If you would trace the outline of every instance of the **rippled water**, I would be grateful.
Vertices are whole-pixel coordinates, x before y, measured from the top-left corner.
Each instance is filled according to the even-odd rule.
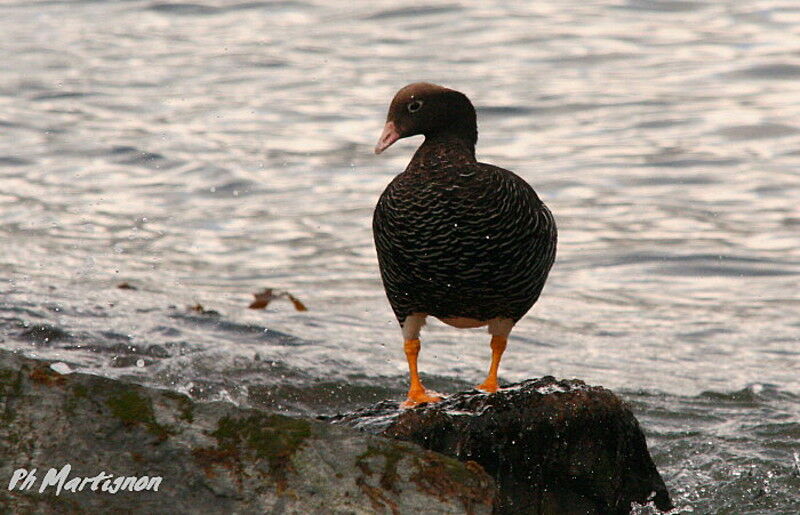
[[[196,1],[25,1],[0,3],[0,275],[1,345],[106,375],[169,386],[203,398],[225,398],[293,413],[329,413],[404,394],[406,367],[395,322],[383,294],[371,239],[371,211],[383,187],[405,166],[419,139],[401,141],[382,156],[371,155],[390,99],[397,88],[416,79],[439,82],[467,93],[479,108],[479,159],[518,171],[552,208],[560,227],[559,257],[540,302],[515,330],[500,374],[507,382],[546,374],[578,378],[615,389],[633,404],[677,504],[696,513],[797,513],[800,509],[800,442],[800,5],[791,1],[616,1],[403,3],[383,0],[364,2],[200,0]],[[424,335],[421,365],[430,386],[450,392],[480,382],[489,362],[488,336],[482,331],[459,331],[431,321]],[[286,288],[310,307],[305,313],[277,301],[265,311],[247,310],[252,293],[265,287]],[[217,314],[186,310],[197,303]],[[125,280],[138,289],[117,289]]]

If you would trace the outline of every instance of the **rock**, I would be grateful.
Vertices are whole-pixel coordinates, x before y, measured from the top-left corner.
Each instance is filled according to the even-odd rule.
[[[490,513],[494,489],[493,481],[479,466],[458,461],[405,442],[365,434],[346,427],[237,407],[227,403],[196,403],[181,394],[122,383],[115,380],[79,373],[62,374],[70,368],[62,363],[53,365],[0,350],[0,507],[13,513],[89,512],[176,513]],[[52,467],[53,484],[39,491]],[[60,493],[58,472],[64,474]],[[36,477],[26,489],[25,478]]]
[[[420,406],[414,409],[400,410],[397,402],[386,401],[367,409],[330,418],[331,422],[360,429],[373,434],[416,443],[426,448],[467,462],[474,461],[481,465],[496,480],[495,514],[628,514],[634,501],[642,505],[652,501],[659,510],[670,510],[672,505],[667,489],[648,452],[644,436],[630,409],[610,391],[600,387],[591,387],[578,380],[558,381],[550,376],[515,384],[490,395],[476,391],[458,393],[437,404]]]

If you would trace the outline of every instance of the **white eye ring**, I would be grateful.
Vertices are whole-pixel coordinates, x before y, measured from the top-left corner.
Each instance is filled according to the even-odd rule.
[[[407,107],[409,113],[414,113],[420,110],[423,104],[423,100],[414,100],[408,104]]]

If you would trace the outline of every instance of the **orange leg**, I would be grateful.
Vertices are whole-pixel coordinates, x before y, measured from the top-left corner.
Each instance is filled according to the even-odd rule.
[[[478,389],[488,393],[493,393],[497,391],[499,387],[497,377],[500,360],[505,350],[507,343],[507,336],[498,336],[494,335],[491,340],[492,358],[488,376],[484,382],[476,387]]]
[[[401,407],[407,408],[415,406],[422,403],[431,402],[437,402],[443,399],[438,396],[429,394],[422,384],[419,377],[417,365],[417,360],[421,345],[419,339],[405,340],[404,348],[409,367],[410,375],[410,386],[406,401],[401,404]]]

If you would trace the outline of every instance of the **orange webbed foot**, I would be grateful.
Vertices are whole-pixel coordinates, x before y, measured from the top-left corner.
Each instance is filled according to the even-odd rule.
[[[481,384],[475,387],[476,389],[485,393],[496,393],[499,388],[498,382],[495,380],[493,381],[488,379]]]
[[[440,402],[443,398],[440,394],[424,389],[414,390],[409,391],[407,399],[399,406],[404,409],[416,407],[417,405],[425,403],[433,403]]]

